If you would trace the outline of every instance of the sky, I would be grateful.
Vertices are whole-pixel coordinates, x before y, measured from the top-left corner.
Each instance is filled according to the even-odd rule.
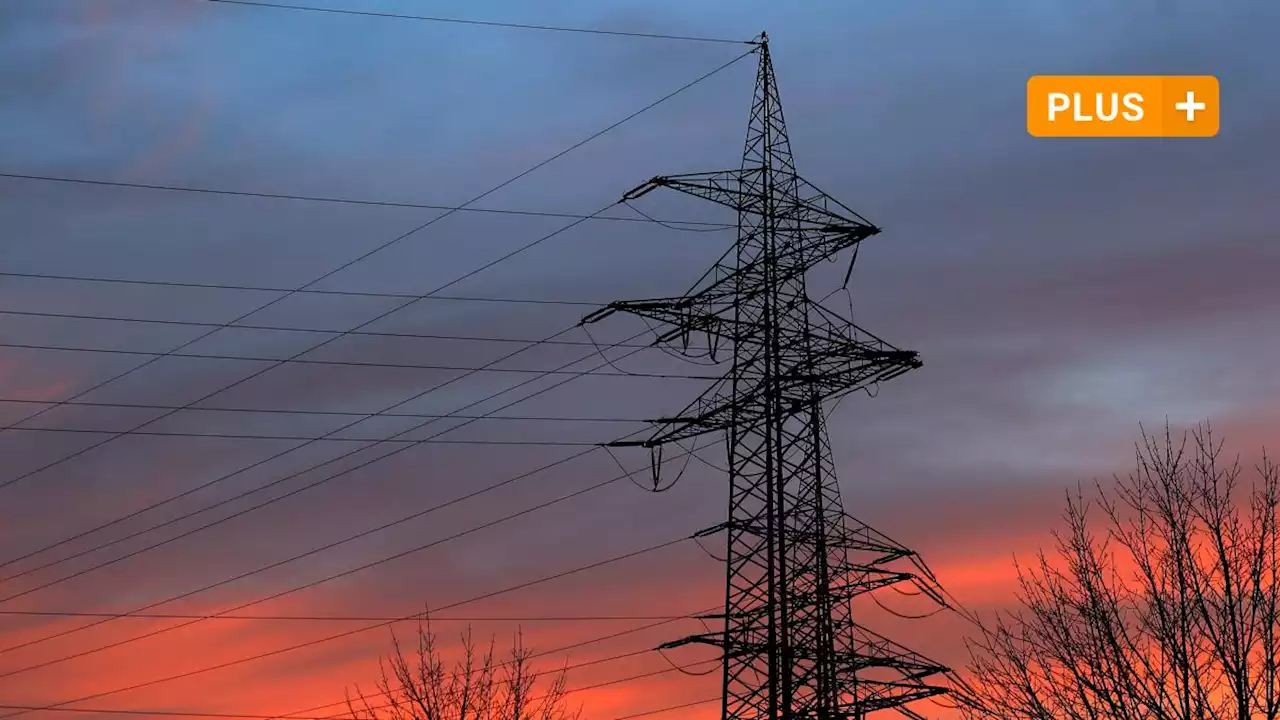
[[[518,629],[549,670],[564,665],[586,718],[608,720],[714,697],[719,684],[704,651],[639,652],[704,629],[691,615],[715,609],[724,595],[718,550],[686,539],[725,517],[726,483],[709,446],[666,493],[646,492],[648,453],[591,448],[644,427],[635,421],[678,409],[706,385],[707,370],[663,356],[602,349],[644,329],[619,318],[575,330],[579,317],[610,300],[679,294],[734,241],[722,228],[527,216],[363,205],[0,179],[0,526],[0,706],[65,705],[29,717],[119,717],[118,710],[324,717],[339,712],[347,690],[370,687],[392,638],[386,621],[428,609],[449,648],[466,625],[504,645]],[[846,510],[919,552],[958,601],[979,613],[1012,605],[1013,560],[1048,545],[1068,490],[1127,471],[1140,430],[1207,422],[1248,460],[1280,432],[1274,322],[1280,249],[1266,198],[1277,196],[1280,108],[1269,41],[1280,9],[1263,0],[988,0],[982,3],[578,2],[315,0],[313,6],[740,40],[768,31],[799,173],[885,230],[862,246],[848,295],[832,296],[863,327],[922,356],[923,367],[834,409],[829,425]],[[642,218],[616,199],[651,176],[737,167],[754,79],[752,55],[563,155],[555,156],[744,53],[744,45],[528,30],[277,9],[193,0],[8,0],[0,5],[0,173],[417,204],[561,213]],[[1032,74],[1216,74],[1222,86],[1222,132],[1212,140],[1035,139],[1025,133],[1024,86]],[[868,609],[866,623],[947,664],[964,665],[965,620],[948,613],[907,623]],[[658,218],[718,224],[733,218],[655,193],[636,206]],[[55,279],[50,276],[216,285],[223,289]],[[702,704],[655,716],[712,718],[716,706]],[[91,388],[182,345],[182,350],[85,394]],[[833,287],[840,263],[820,271],[814,287]],[[885,605],[911,615],[915,600],[887,595]],[[292,295],[224,286],[325,290]]]

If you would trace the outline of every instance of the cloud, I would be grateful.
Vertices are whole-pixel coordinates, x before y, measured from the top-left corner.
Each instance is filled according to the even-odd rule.
[[[801,173],[888,229],[864,248],[853,289],[855,320],[922,355],[926,367],[840,406],[830,425],[848,509],[923,554],[967,604],[997,607],[1008,595],[1011,552],[1032,552],[1056,521],[1064,489],[1125,467],[1139,421],[1218,419],[1247,446],[1275,434],[1272,340],[1260,329],[1273,300],[1268,129],[1280,111],[1267,89],[1261,39],[1275,10],[1262,2],[1110,5],[1095,2],[942,8],[920,5],[799,11],[777,5],[566,6],[549,20],[521,7],[493,8],[494,17],[736,37],[770,28]],[[0,121],[12,143],[8,170],[449,204],[467,200],[729,59],[737,48],[622,43],[221,7],[54,2],[37,10],[0,9]],[[20,271],[298,287],[425,222],[436,213],[3,182],[4,266]],[[413,450],[242,517],[0,607],[127,610],[297,555],[565,456],[574,449],[431,445]],[[470,597],[686,534],[722,520],[725,479],[699,465],[668,494],[649,496],[626,482],[252,609],[266,613],[398,614]],[[2,562],[270,456],[289,443],[140,437],[112,443],[0,493]],[[752,73],[747,62],[485,200],[488,205],[589,213],[652,174],[735,166]],[[1024,137],[1020,89],[1030,73],[1075,72],[1218,72],[1232,110],[1213,142],[1048,143]],[[672,233],[654,227],[587,222],[450,289],[456,294],[606,300],[681,292],[731,240],[731,233]],[[171,612],[215,612],[453,535],[619,473],[609,456],[598,453],[536,478],[169,606]],[[388,636],[377,632],[92,702],[100,705],[281,713],[340,698],[344,685],[370,680]],[[302,622],[210,621],[0,682],[15,701],[40,703],[128,685],[337,633]],[[476,603],[475,612],[536,615],[681,613],[718,603],[723,570],[694,547],[684,546]],[[458,213],[326,280],[323,287],[405,292],[428,291],[566,223]],[[1,279],[0,308],[226,322],[268,302],[271,295]],[[271,371],[216,400],[219,404],[377,410],[455,372],[292,365]],[[376,330],[538,339],[575,323],[584,309],[430,301],[379,320]],[[695,389],[678,382],[594,377],[515,406],[509,413],[644,417],[681,407]],[[141,359],[8,349],[0,357],[2,397],[65,397]],[[182,404],[242,377],[262,364],[171,359],[94,394],[96,400]],[[166,350],[202,333],[201,329],[4,317],[4,341]],[[336,456],[328,445],[294,453],[40,558],[46,562],[149,527]],[[331,343],[317,357],[476,365],[501,356],[505,344],[358,337]],[[717,680],[670,675],[584,694],[591,715],[612,718],[714,694]],[[389,309],[387,301],[294,295],[253,321],[327,329],[354,327]],[[251,498],[0,587],[11,593],[124,554],[249,506]],[[323,433],[341,421],[184,414],[157,424],[160,429]],[[160,622],[127,619],[0,658],[10,669],[138,635]],[[84,446],[88,438],[0,432],[4,479]],[[322,336],[224,330],[194,347],[202,352],[288,356]],[[615,427],[485,422],[457,431],[455,439],[598,438]],[[445,413],[519,380],[514,376],[471,377],[404,409]],[[943,618],[938,625],[888,624],[927,652],[957,658],[964,626]],[[537,647],[555,647],[623,626],[564,620],[526,625]],[[700,626],[690,622],[571,652],[576,661],[648,647]],[[142,423],[144,413],[61,408],[43,419],[51,427]],[[651,656],[573,674],[575,685],[670,666]],[[6,618],[0,649],[72,622]],[[718,216],[653,194],[644,208],[694,220]],[[551,367],[569,357],[567,348],[539,349],[506,367]],[[326,475],[319,469],[255,496],[266,500]],[[623,369],[669,371],[678,365],[634,358]],[[597,338],[622,338],[632,325],[593,326]],[[1234,41],[1187,43],[1206,30]],[[642,467],[645,453],[621,453],[627,468]],[[476,623],[479,631],[509,632],[510,623]]]

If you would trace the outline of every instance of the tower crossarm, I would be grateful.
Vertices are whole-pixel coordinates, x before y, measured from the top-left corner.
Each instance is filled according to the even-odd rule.
[[[873,229],[868,231],[846,231],[823,233],[817,237],[783,247],[767,261],[774,265],[766,282],[763,270],[766,260],[762,258],[745,260],[740,267],[708,276],[717,278],[706,286],[683,296],[613,302],[583,317],[580,323],[584,325],[598,322],[615,313],[626,313],[670,325],[669,337],[674,339],[696,331],[719,335],[729,339],[753,336],[739,332],[730,335],[730,321],[734,308],[748,303],[767,292],[770,283],[785,284],[802,276],[820,263],[857,244],[874,233]]]
[[[734,271],[729,275],[698,293],[679,297],[614,302],[587,315],[579,323],[583,325],[595,323],[615,313],[627,313],[664,326],[666,329],[655,329],[654,346],[666,345],[687,353],[693,334],[707,335],[711,347],[738,344],[749,345],[756,340],[763,326],[760,318],[739,316],[734,310],[756,291],[751,282],[744,282],[735,291],[732,280],[744,271]],[[829,362],[876,358],[895,361],[907,365],[904,370],[919,367],[918,354],[901,350],[807,297],[795,300],[799,313],[810,317],[811,325],[805,334],[810,358],[822,358],[824,364],[812,368],[825,373],[830,367]]]
[[[808,604],[815,605],[825,596],[836,601],[848,601],[875,591],[892,586],[912,582],[916,577],[910,573],[888,570],[880,567],[866,566],[846,566],[832,569],[840,571],[841,579],[831,581],[827,590],[820,594],[810,592],[794,593],[788,597],[788,602],[793,608]]]
[[[920,683],[896,683],[881,681],[861,680],[861,695],[855,703],[851,704],[844,717],[861,720],[869,713],[892,708],[910,718],[923,718],[923,716],[903,706],[910,703],[948,693],[948,688]]]
[[[813,192],[769,207],[776,232],[784,240],[769,257],[741,257],[735,267],[720,266],[702,277],[710,282],[679,297],[614,302],[584,317],[581,324],[597,322],[616,312],[624,312],[673,325],[672,335],[678,337],[692,331],[721,332],[721,314],[767,291],[770,286],[784,285],[801,276],[820,263],[880,232],[879,228],[807,183],[796,179],[800,186]],[[632,200],[660,187],[666,187],[731,208],[742,214],[759,216],[766,211],[759,194],[747,191],[742,183],[760,172],[759,168],[655,177],[624,195],[623,201]],[[766,264],[769,269],[769,282],[764,282]],[[703,326],[692,326],[698,320]],[[749,234],[754,230],[741,228]]]
[[[846,512],[842,512],[839,522],[841,526],[837,534],[849,550],[878,552],[891,559],[914,556],[916,553]]]
[[[794,402],[810,403],[816,399],[826,399],[897,375],[920,366],[917,352],[889,348],[879,344],[844,338],[833,338],[825,342],[814,338],[807,354],[781,370],[775,391]]]
[[[668,327],[657,332],[652,345],[673,345],[680,349],[687,349],[690,336],[696,333],[702,333],[717,339],[732,342],[737,338],[736,325],[731,316],[732,306],[719,298],[709,295],[613,302],[583,317],[580,324],[585,325],[598,322],[615,313],[626,313]]]
[[[829,363],[834,366],[827,375],[817,372],[801,372],[792,378],[792,385],[810,392],[810,398],[796,398],[794,402],[801,403],[814,398],[829,399],[838,397],[885,382],[922,365],[914,352],[899,351],[872,354],[856,359]]]
[[[676,416],[651,420],[656,429],[649,438],[642,440],[627,440],[610,443],[611,447],[642,447],[653,448],[663,445],[684,441],[710,433],[720,432],[734,426],[745,427],[755,426],[764,421],[764,413],[757,407],[736,408],[731,404],[703,395],[684,412]]]
[[[883,658],[893,658],[896,667],[911,670],[912,674],[908,677],[921,678],[934,674],[950,672],[948,668],[877,633],[856,622],[853,626],[856,644],[867,651],[868,656],[872,655]]]
[[[886,565],[900,559],[915,556],[915,552],[886,538],[867,526],[846,515],[846,525],[832,530],[818,531],[793,528],[774,529],[774,534],[782,535],[790,542],[814,542],[821,540],[829,549],[839,550],[873,556],[858,563],[858,567],[870,567]],[[730,529],[762,536],[770,530],[758,520],[738,520],[734,519],[699,533],[699,537]],[[850,521],[857,524],[853,529],[847,525]]]
[[[931,676],[948,672],[948,668],[912,652],[897,652],[888,648],[869,645],[855,651],[843,651],[834,654],[836,668],[842,673],[854,673],[870,669],[884,669],[896,671],[906,683],[881,680],[881,684],[920,689],[919,685],[909,682],[922,680]],[[728,657],[757,655],[769,651],[766,642],[740,641],[725,642],[722,633],[703,633],[662,644],[660,649],[668,649],[693,644],[701,644],[719,647]],[[823,650],[805,645],[792,644],[786,647],[788,656],[798,661],[815,660]],[[864,677],[859,683],[869,683],[875,681]]]
[[[718,312],[751,299],[767,290],[763,269],[766,264],[772,264],[768,282],[783,285],[803,275],[817,265],[879,232],[877,228],[862,225],[846,226],[830,225],[806,234],[803,242],[787,243],[768,258],[749,258],[736,268],[705,276],[717,278],[711,283],[678,297],[613,302],[583,318],[582,324],[594,323],[613,313],[622,312],[649,316],[675,324],[696,308],[717,308]]]
[[[744,169],[657,176],[625,194],[621,200],[628,202],[659,188],[667,188],[718,204],[744,214],[761,215],[766,211],[760,193],[750,190],[758,185],[758,177],[764,171],[759,167],[748,167]],[[869,236],[878,233],[880,229],[804,181],[795,176],[794,180],[801,191],[781,204],[772,205],[773,217],[782,222],[791,231],[810,231],[835,235],[842,234]]]
[[[839,352],[833,347],[815,359],[804,359],[783,370],[767,388],[764,383],[740,384],[737,394],[723,397],[710,391],[703,394],[679,415],[652,421],[659,428],[648,439],[619,442],[614,446],[636,446],[649,447],[691,439],[698,436],[735,427],[746,429],[754,428],[766,419],[763,401],[767,393],[777,393],[788,400],[790,413],[803,413],[815,403],[862,389],[898,376],[920,365],[917,354],[911,351],[883,350],[849,340]]]
[[[838,568],[841,578],[831,582],[829,586],[821,591],[810,591],[794,592],[787,594],[787,605],[794,609],[807,607],[812,608],[831,601],[846,602],[878,590],[905,583],[916,583],[918,577],[908,572],[889,570],[881,567],[844,565]],[[738,621],[758,620],[767,616],[771,610],[766,606],[758,606],[736,612],[731,617]],[[712,619],[716,616],[701,616],[705,619]]]

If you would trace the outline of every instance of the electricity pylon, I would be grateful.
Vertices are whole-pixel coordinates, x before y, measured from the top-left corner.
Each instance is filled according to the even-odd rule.
[[[582,319],[585,325],[621,311],[660,325],[654,345],[667,345],[692,358],[691,336],[704,335],[710,356],[726,346],[733,354],[729,372],[675,417],[660,419],[648,439],[612,444],[645,446],[658,456],[663,446],[710,433],[727,434],[730,505],[728,521],[705,532],[727,533],[724,630],[667,644],[705,643],[723,650],[723,720],[844,719],[887,708],[918,717],[906,704],[946,691],[927,680],[947,670],[869,630],[852,619],[851,599],[895,583],[911,582],[943,605],[932,577],[913,552],[850,517],[843,510],[826,425],[823,403],[893,378],[921,365],[916,353],[897,349],[809,298],[806,289],[806,272],[832,257],[880,231],[871,223],[797,176],[766,39],[763,33],[756,43],[760,63],[741,168],[735,170],[656,177],[623,196],[627,202],[663,187],[734,209],[740,218],[737,243],[682,297],[615,302]],[[893,568],[901,562],[913,562],[919,573]]]

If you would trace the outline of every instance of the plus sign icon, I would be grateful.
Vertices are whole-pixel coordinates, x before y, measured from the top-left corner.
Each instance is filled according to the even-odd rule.
[[[1219,131],[1219,84],[1214,76],[1033,76],[1027,83],[1027,130],[1035,137],[1214,137]]]
[[[1185,100],[1174,105],[1175,109],[1186,114],[1186,118],[1188,122],[1194,121],[1195,114],[1206,109],[1205,103],[1196,100],[1194,91],[1188,91]]]

